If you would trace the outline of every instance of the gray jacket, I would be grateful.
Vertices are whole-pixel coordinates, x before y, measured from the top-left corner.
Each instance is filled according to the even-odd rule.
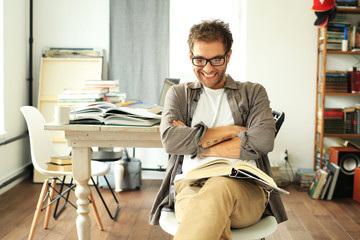
[[[184,154],[195,157],[205,151],[197,145],[203,137],[207,128],[203,123],[199,123],[192,128],[188,127],[184,128],[174,127],[171,121],[176,120],[184,122],[187,126],[191,126],[192,117],[196,108],[197,103],[203,90],[201,82],[197,80],[195,82],[179,84],[170,88],[167,94],[160,129],[162,142],[166,152],[171,154],[166,171],[166,173],[150,213],[149,223],[155,225],[159,223],[159,219],[162,208],[173,208],[174,204],[173,200],[170,196],[170,188],[176,175],[181,173],[183,158]],[[229,75],[226,75],[227,80],[224,87],[232,114],[236,125],[248,127],[248,130],[240,133],[241,142],[240,159],[247,160],[255,160],[259,168],[272,177],[269,161],[267,156],[268,152],[273,150],[275,134],[275,128],[274,121],[267,94],[264,87],[259,84],[248,82],[243,83],[234,81]],[[287,218],[280,196],[272,193],[268,207],[264,214],[274,215],[279,223],[287,220]]]

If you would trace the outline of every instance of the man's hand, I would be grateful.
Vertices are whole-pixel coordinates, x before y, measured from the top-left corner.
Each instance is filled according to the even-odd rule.
[[[178,127],[185,127],[186,126],[183,122],[175,120],[173,120],[172,125]]]

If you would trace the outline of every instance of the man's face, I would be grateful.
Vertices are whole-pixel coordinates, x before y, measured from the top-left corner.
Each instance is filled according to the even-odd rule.
[[[193,66],[194,73],[204,86],[213,89],[219,89],[224,87],[226,79],[225,74],[227,63],[229,62],[232,51],[230,50],[226,57],[224,65],[220,66],[212,66],[208,61],[204,67]],[[194,44],[192,54],[190,52],[190,61],[194,57],[196,58],[211,59],[220,57],[221,58],[225,56],[225,51],[222,42],[218,41],[212,42],[199,41]]]

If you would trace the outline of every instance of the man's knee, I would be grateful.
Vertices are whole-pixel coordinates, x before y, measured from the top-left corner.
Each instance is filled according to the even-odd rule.
[[[256,200],[258,197],[263,198],[264,193],[262,189],[255,184],[245,180],[237,179],[226,177],[211,177],[206,183],[203,187],[206,187],[206,191],[215,192],[215,195],[229,198],[230,196],[235,201],[240,199],[237,198],[241,198],[241,200],[245,200],[250,201],[255,198]]]

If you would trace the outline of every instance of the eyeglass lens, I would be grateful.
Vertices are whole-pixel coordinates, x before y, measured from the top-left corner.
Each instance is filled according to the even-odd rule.
[[[211,65],[214,66],[221,66],[223,65],[225,61],[225,57],[221,58],[206,59],[200,58],[192,58],[192,61],[195,66],[206,66],[206,65],[209,61]]]

